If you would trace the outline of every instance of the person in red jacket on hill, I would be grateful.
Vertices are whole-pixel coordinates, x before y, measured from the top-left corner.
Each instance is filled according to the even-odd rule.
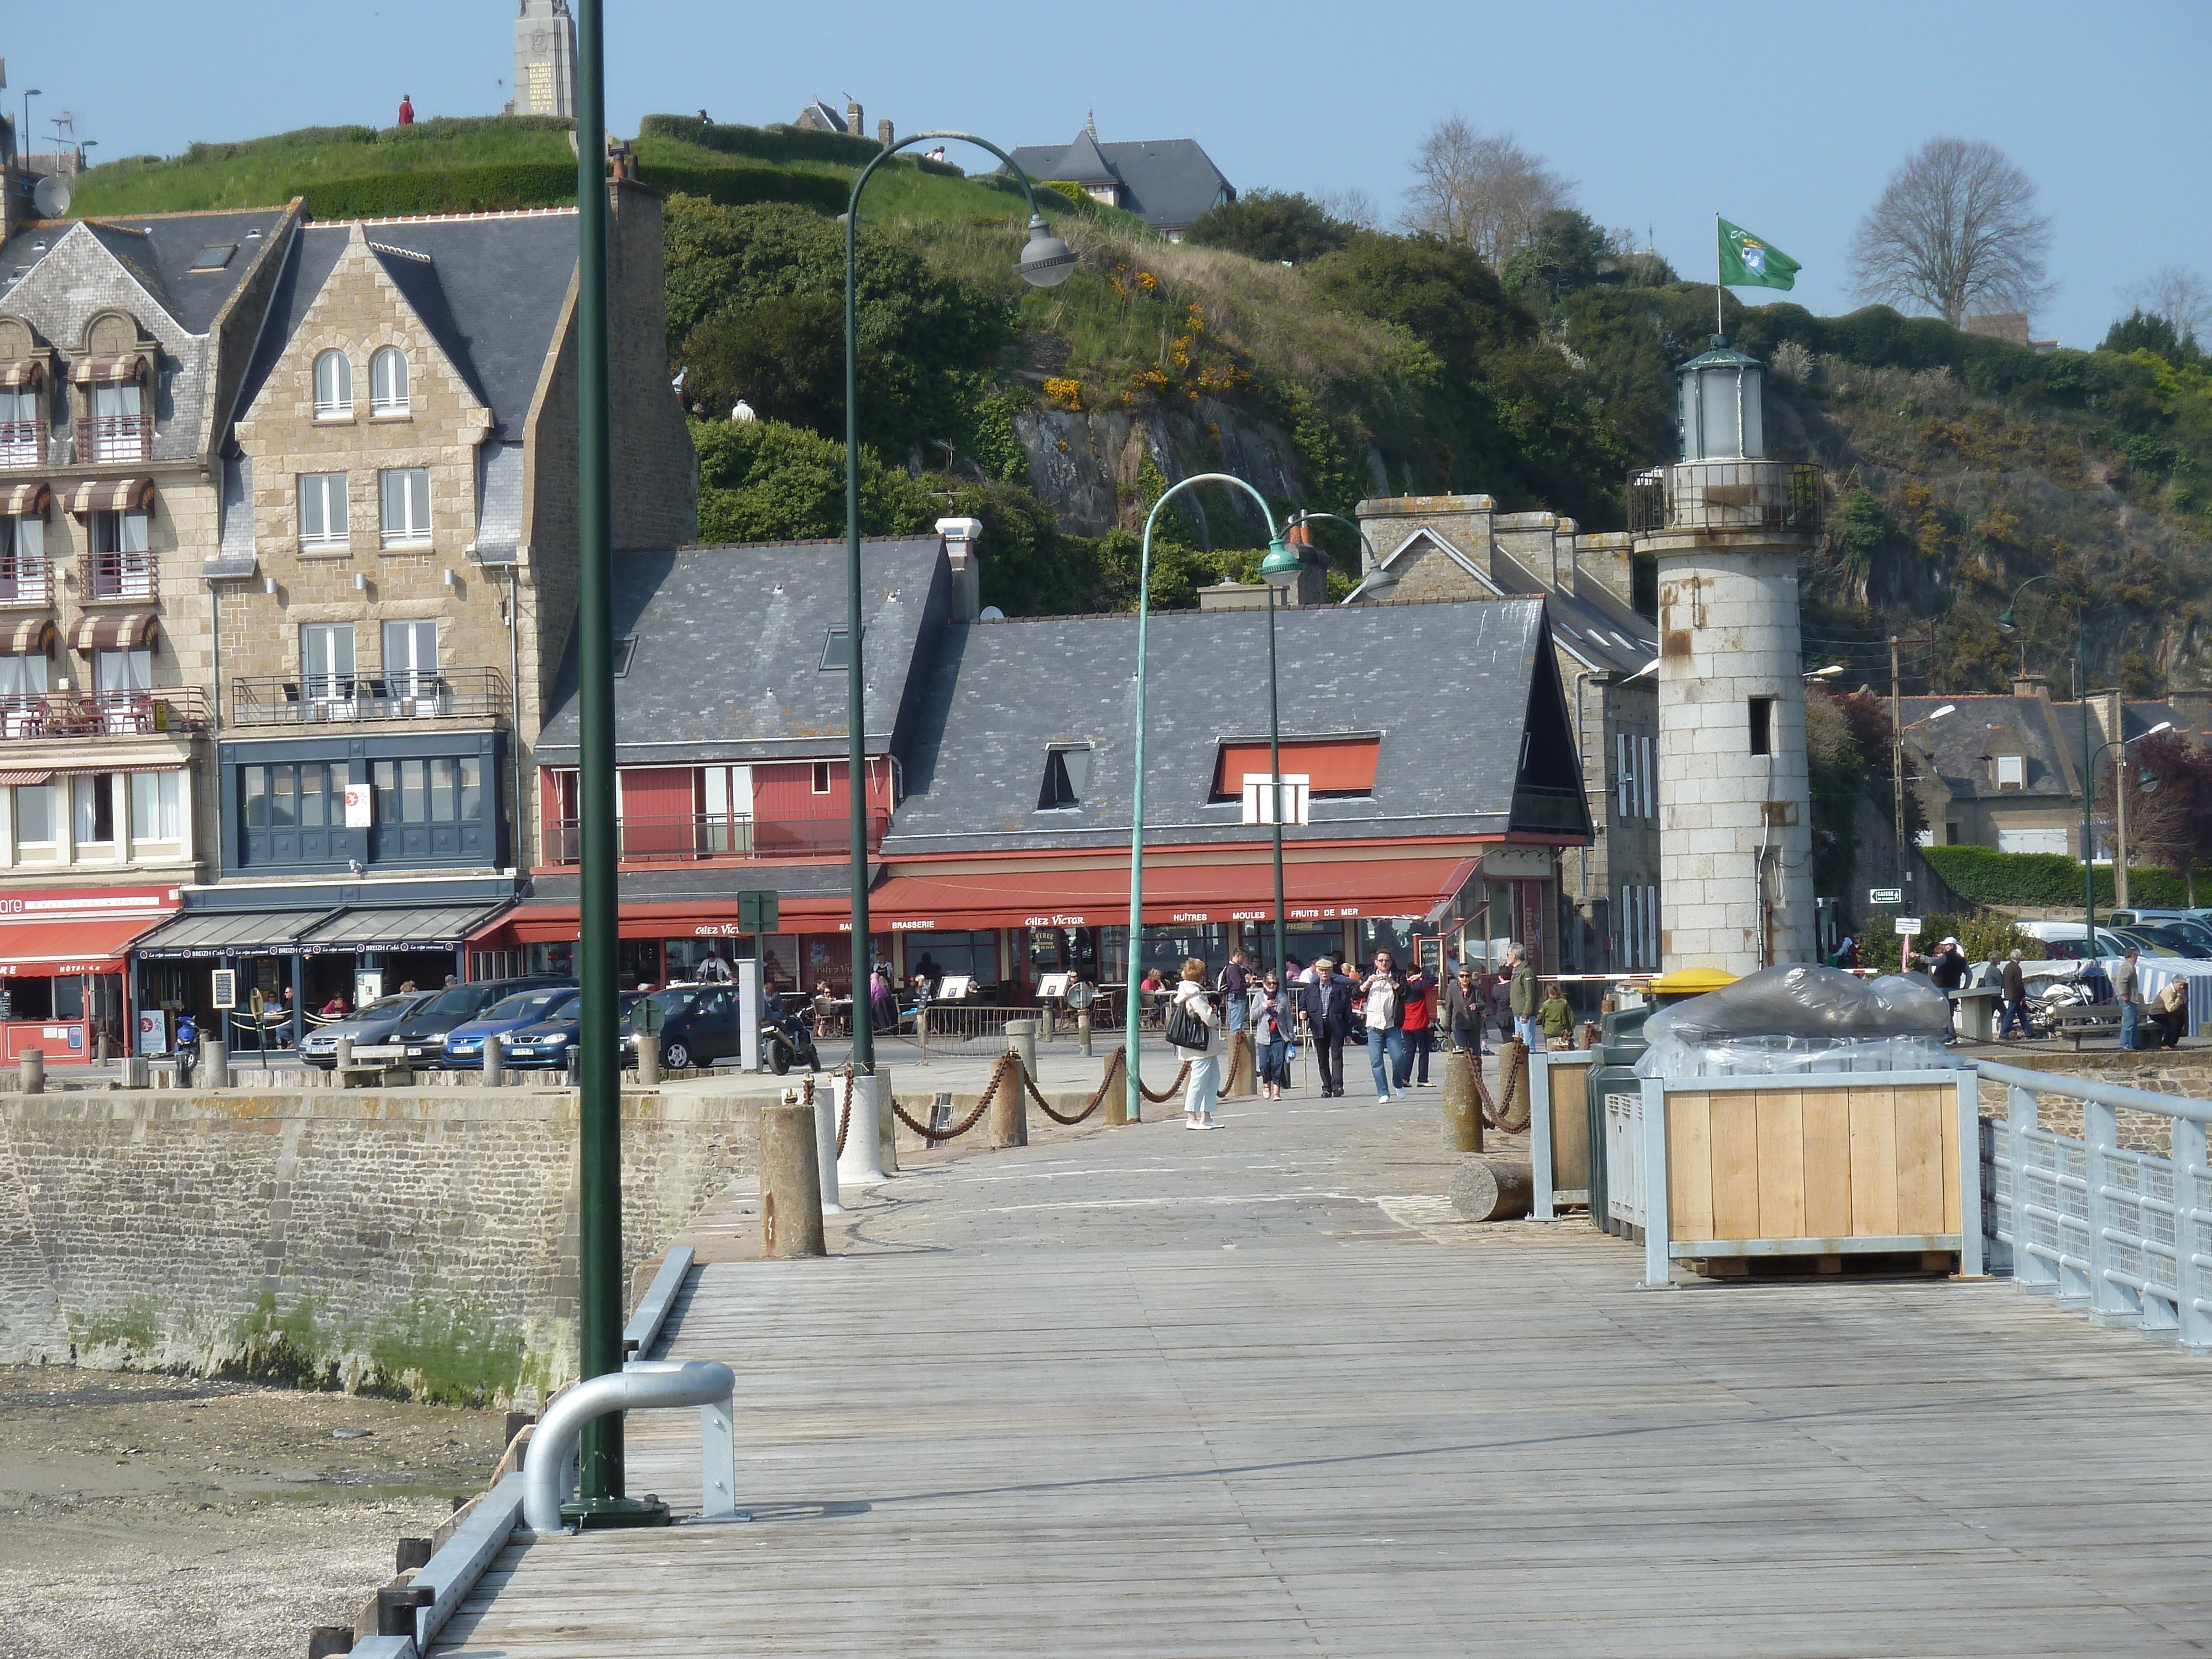
[[[403,127],[414,125],[415,111],[411,100],[411,94],[404,94],[398,112],[398,124]]]

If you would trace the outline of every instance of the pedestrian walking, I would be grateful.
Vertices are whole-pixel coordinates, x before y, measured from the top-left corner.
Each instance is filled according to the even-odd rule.
[[[1965,985],[1969,966],[1957,938],[1947,935],[1940,941],[1937,951],[1922,959],[1926,965],[1929,975],[1937,988],[1945,993],[1953,1018],[1953,1031],[1945,1040],[1947,1044],[1955,1042],[1956,992]]]
[[[1522,946],[1516,945],[1508,948],[1509,1003],[1513,1018],[1514,1034],[1524,1047],[1534,1051],[1539,1045],[1537,1016],[1540,1002],[1536,976]]]
[[[1400,1093],[1407,1092],[1409,1082],[1420,1088],[1432,1088],[1429,1073],[1436,1013],[1436,981],[1416,963],[1402,981],[1402,1012],[1400,1022],[1404,1051],[1397,1065],[1395,1081]]]
[[[1290,1051],[1296,1027],[1297,1012],[1292,994],[1283,987],[1279,975],[1269,972],[1251,998],[1251,1022],[1257,1053],[1262,1097],[1280,1102],[1289,1081]]]
[[[2027,1037],[2033,1035],[2027,1015],[2025,976],[2021,963],[2023,952],[2016,947],[2003,963],[1999,975],[2002,1005],[2002,1014],[1999,1036],[2002,1040],[2010,1037],[2016,1023],[2020,1036]]]
[[[2112,971],[2111,981],[2119,1011],[2120,1028],[2118,1040],[2121,1049],[2132,1050],[2139,1047],[2139,1030],[2142,1012],[2139,997],[2138,950],[2130,945]]]
[[[1573,1010],[1559,986],[1555,982],[1549,994],[1540,1006],[1537,1013],[1537,1024],[1547,1048],[1571,1033],[1574,1022]]]
[[[1403,1000],[1402,981],[1395,970],[1392,953],[1386,949],[1375,952],[1370,974],[1359,982],[1371,1074],[1376,1089],[1378,1104],[1387,1104],[1393,1097],[1393,1076],[1403,1077],[1406,1050],[1404,1035],[1401,1024]],[[1401,1083],[1395,1092],[1401,1098],[1407,1092]]]
[[[1185,961],[1168,1007],[1167,1038],[1179,1058],[1189,1066],[1185,1098],[1186,1129],[1200,1130],[1216,1128],[1212,1110],[1218,1093],[1220,1044],[1216,1030],[1221,1018],[1204,991],[1204,963],[1194,957]]]
[[[1486,999],[1475,970],[1471,966],[1462,964],[1444,992],[1443,1018],[1453,1049],[1479,1057],[1485,1052],[1481,1039],[1482,1023],[1487,1011]]]
[[[1510,987],[1509,975],[1502,971],[1485,974],[1485,988],[1498,1042],[1502,1045],[1511,1039],[1513,1033],[1513,1022],[1510,1006]]]
[[[1353,987],[1348,977],[1336,974],[1333,959],[1323,956],[1312,963],[1312,981],[1300,988],[1300,1011],[1311,1037],[1324,1097],[1339,1097],[1344,1094],[1343,1051],[1350,1024]]]
[[[1249,1014],[1249,996],[1251,987],[1247,953],[1241,946],[1231,951],[1221,977],[1220,988],[1223,996],[1227,1032],[1233,1035],[1245,1028]]]

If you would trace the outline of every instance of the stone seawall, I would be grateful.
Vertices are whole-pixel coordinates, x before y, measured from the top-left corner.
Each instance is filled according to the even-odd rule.
[[[2077,1053],[2066,1047],[2030,1048],[2025,1045],[2006,1045],[1989,1057],[2024,1070],[2068,1075],[2160,1093],[2212,1101],[2212,1048],[2196,1048],[2156,1050],[2086,1049]],[[2164,1157],[2171,1152],[2170,1120],[2152,1114],[2121,1109],[2115,1118],[2118,1143],[2124,1147]],[[2042,1127],[2077,1138],[2082,1133],[2080,1101],[2056,1094],[2042,1097],[2038,1118]],[[2000,1121],[2007,1116],[2007,1088],[1984,1079],[1978,1086],[1980,1115]]]
[[[276,1379],[452,1401],[527,1403],[575,1374],[577,1096],[571,1091],[118,1092],[0,1096],[0,1361],[154,1368]],[[657,1255],[705,1200],[755,1168],[760,1096],[626,1091],[623,1098],[625,1268]]]

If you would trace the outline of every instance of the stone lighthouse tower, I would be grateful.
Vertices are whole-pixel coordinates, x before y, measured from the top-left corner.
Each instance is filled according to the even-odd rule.
[[[1820,530],[1821,480],[1816,466],[1768,460],[1764,451],[1764,367],[1715,337],[1712,349],[1678,371],[1681,462],[1641,476],[1631,487],[1631,524],[1636,551],[1656,556],[1658,585],[1662,957],[1668,970],[1701,966],[1741,975],[1769,964],[1815,960],[1816,944],[1798,593],[1798,560]]]

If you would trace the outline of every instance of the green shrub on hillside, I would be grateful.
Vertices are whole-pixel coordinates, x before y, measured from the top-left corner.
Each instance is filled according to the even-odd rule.
[[[1184,240],[1198,245],[1227,248],[1260,261],[1300,265],[1346,246],[1357,228],[1335,217],[1302,193],[1260,188],[1210,209],[1185,230]]]
[[[2080,909],[2085,891],[2081,862],[2061,854],[2006,854],[1978,845],[1931,846],[1922,850],[1938,872],[1960,896],[1978,904]],[[2188,903],[2187,886],[2180,876],[2169,869],[2130,866],[2130,902],[2153,908],[2180,908]],[[2101,864],[2094,871],[2097,902],[2101,911],[2114,904],[2112,866]]]
[[[703,121],[696,116],[648,114],[640,123],[639,136],[671,138],[726,154],[774,162],[800,161],[828,161],[842,166],[861,167],[879,154],[882,148],[872,138],[780,125],[763,127]]]
[[[574,166],[555,163],[515,163],[416,172],[378,173],[314,183],[305,191],[310,216],[322,221],[507,210],[556,205],[574,202],[577,174]]]
[[[640,179],[668,194],[685,194],[730,207],[770,202],[792,203],[824,213],[842,213],[848,201],[849,185],[835,175],[764,166],[694,167],[648,161],[640,161]]]

